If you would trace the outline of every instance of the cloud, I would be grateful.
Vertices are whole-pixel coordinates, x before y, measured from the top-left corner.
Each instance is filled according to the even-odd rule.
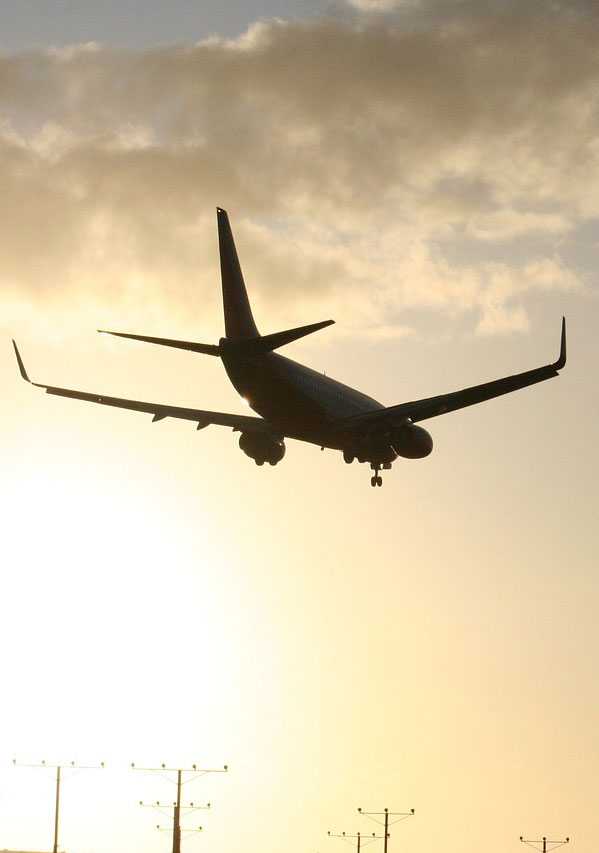
[[[138,51],[115,50],[94,44],[0,57],[0,287],[7,301],[81,310],[88,304],[107,318],[128,318],[141,312],[158,324],[165,311],[184,322],[192,311],[216,310],[218,299],[214,206],[229,207],[246,274],[265,326],[296,315],[333,314],[349,326],[404,331],[403,309],[417,307],[454,314],[470,312],[478,330],[488,332],[526,328],[526,301],[536,280],[547,290],[572,290],[576,271],[564,269],[555,242],[599,214],[599,116],[594,95],[599,81],[596,53],[599,19],[594,6],[581,3],[562,8],[532,1],[528,4],[464,3],[409,3],[420,24],[413,27],[406,6],[382,19],[261,22],[235,41],[213,37],[200,43]],[[499,254],[496,261],[452,263],[441,247],[453,241]],[[519,240],[519,263],[505,263],[506,245]],[[511,286],[497,287],[499,269]]]
[[[349,5],[362,11],[369,12],[385,12],[414,4],[418,0],[348,0]]]

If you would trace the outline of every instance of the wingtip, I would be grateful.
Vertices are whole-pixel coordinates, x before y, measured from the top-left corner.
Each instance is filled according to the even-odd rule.
[[[560,352],[559,357],[554,366],[556,370],[561,370],[566,365],[567,355],[566,323],[566,319],[564,315],[562,318],[560,346]]]
[[[20,354],[15,339],[12,340],[20,373],[23,379],[29,383],[31,383],[31,381],[27,374],[25,367]]]

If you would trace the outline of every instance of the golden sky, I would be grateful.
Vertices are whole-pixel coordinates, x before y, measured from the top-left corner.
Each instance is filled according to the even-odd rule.
[[[40,38],[0,54],[0,320],[5,343],[0,365],[3,693],[0,750],[0,848],[48,849],[52,826],[52,774],[10,768],[11,758],[107,762],[107,770],[65,778],[61,843],[68,852],[161,851],[171,844],[137,800],[172,797],[167,782],[127,772],[128,762],[230,764],[231,774],[195,782],[188,798],[214,802],[202,837],[184,842],[189,850],[320,853],[336,849],[326,830],[372,831],[355,808],[416,809],[416,816],[393,831],[390,850],[506,853],[522,835],[573,836],[578,851],[590,850],[599,829],[594,793],[598,763],[597,418],[596,251],[598,236],[597,8],[590,3],[355,2],[303,18],[298,4],[256,12],[241,34],[181,31],[177,39],[124,47],[114,18],[114,39],[66,44]],[[557,357],[560,315],[568,317],[569,363],[559,379],[430,422],[436,452],[423,461],[399,460],[381,488],[371,491],[365,466],[344,466],[340,455],[289,441],[285,460],[274,469],[256,469],[228,430],[179,423],[45,396],[18,377],[9,338],[16,337],[33,380],[139,399],[243,412],[218,360],[97,336],[98,327],[215,343],[222,334],[215,205],[228,208],[259,328],[267,332],[333,317],[337,324],[285,352],[390,404],[447,391],[545,363]]]

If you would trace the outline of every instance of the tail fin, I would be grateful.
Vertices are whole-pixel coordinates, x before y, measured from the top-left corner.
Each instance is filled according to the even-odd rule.
[[[217,215],[222,287],[226,337],[235,340],[260,337],[253,317],[229,221],[227,212],[221,208],[217,208]]]

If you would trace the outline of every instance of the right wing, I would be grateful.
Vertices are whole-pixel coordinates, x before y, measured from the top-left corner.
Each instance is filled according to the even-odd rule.
[[[197,422],[197,428],[201,429],[211,424],[229,427],[236,431],[273,434],[278,434],[278,430],[274,429],[267,421],[258,417],[239,415],[195,409],[132,400],[46,385],[41,383],[32,382],[28,376],[16,344],[13,339],[13,344],[20,372],[23,379],[33,385],[45,389],[46,393],[145,413],[153,415],[153,422],[169,417],[177,418]]]
[[[345,429],[384,428],[408,419],[414,423],[435,417],[486,401],[557,376],[566,363],[566,325],[563,317],[561,331],[560,352],[558,358],[555,362],[524,372],[453,392],[429,398],[409,402],[352,416],[339,424]]]

